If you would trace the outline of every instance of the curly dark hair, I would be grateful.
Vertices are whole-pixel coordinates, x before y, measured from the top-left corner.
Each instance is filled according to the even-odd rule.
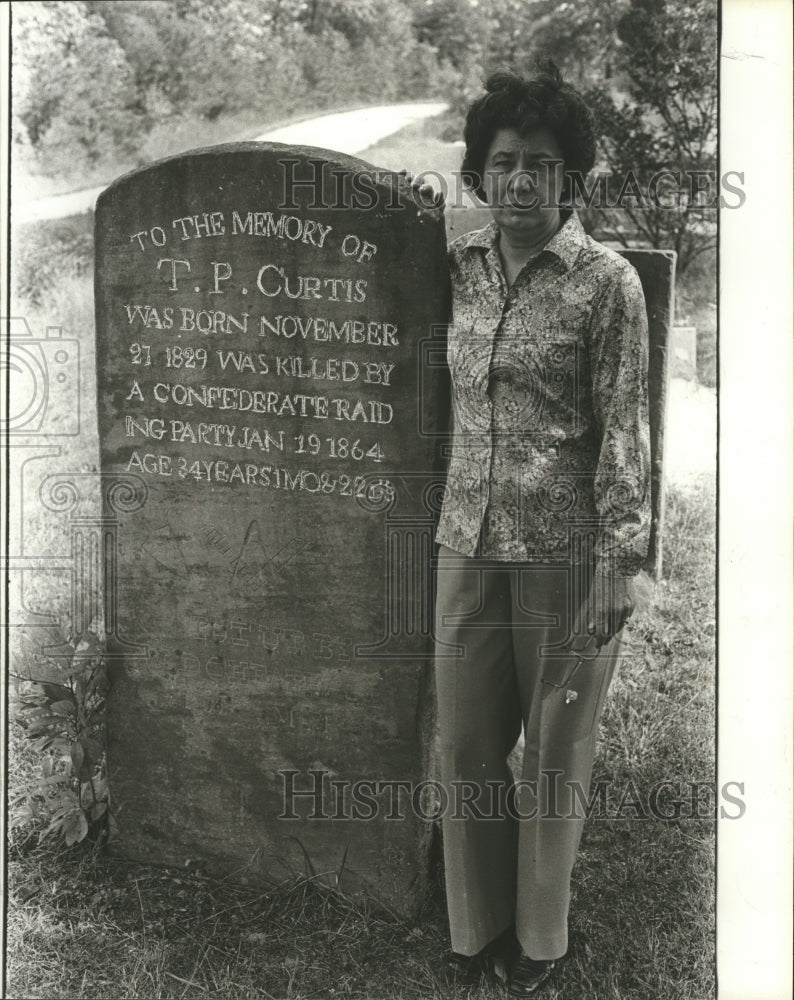
[[[515,128],[523,135],[536,128],[547,128],[555,137],[562,152],[566,182],[570,173],[586,174],[594,165],[597,139],[594,114],[577,91],[563,81],[559,68],[550,60],[538,60],[538,72],[528,80],[507,71],[496,72],[487,79],[484,94],[470,105],[467,113],[464,134],[466,148],[462,164],[463,182],[485,201],[482,175],[486,157],[496,131],[501,128]]]

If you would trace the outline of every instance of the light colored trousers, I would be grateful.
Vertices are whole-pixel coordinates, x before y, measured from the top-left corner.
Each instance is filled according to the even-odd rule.
[[[575,603],[569,569],[464,557],[442,546],[439,553],[436,610],[436,678],[439,720],[439,759],[441,780],[448,797],[442,820],[448,910],[453,951],[472,956],[514,923],[523,950],[534,959],[556,959],[566,953],[571,874],[580,841],[589,790],[598,724],[620,644],[619,637],[605,645],[594,660],[582,663],[570,677],[577,660],[566,648]],[[523,722],[525,741],[520,780],[516,787],[507,759],[520,735]]]

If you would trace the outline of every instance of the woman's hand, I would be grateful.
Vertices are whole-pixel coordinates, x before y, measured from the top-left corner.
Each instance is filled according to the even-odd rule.
[[[415,196],[418,201],[426,207],[441,208],[444,204],[444,196],[443,192],[435,192],[431,184],[427,183],[422,183],[421,180],[414,180],[412,173],[405,169],[398,172],[402,176],[411,184]]]
[[[596,646],[600,648],[621,630],[630,617],[638,610],[645,610],[650,602],[653,584],[647,573],[643,571],[634,577],[597,577],[593,584],[588,600],[580,610],[575,634],[580,635],[587,634],[594,638]]]

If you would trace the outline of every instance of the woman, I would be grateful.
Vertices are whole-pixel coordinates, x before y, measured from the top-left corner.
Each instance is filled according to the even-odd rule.
[[[442,822],[453,965],[466,974],[485,971],[504,942],[516,941],[517,958],[508,972],[508,993],[518,997],[535,994],[566,951],[570,879],[585,815],[598,722],[620,646],[621,629],[638,600],[634,579],[646,557],[650,522],[646,310],[638,275],[620,256],[587,237],[569,202],[572,174],[586,175],[595,159],[594,118],[578,93],[564,83],[552,63],[531,79],[496,73],[467,112],[463,174],[491,211],[492,223],[453,242],[449,253],[454,297],[448,356],[453,383],[454,433],[445,497],[437,534],[436,670],[442,779],[450,800]],[[524,728],[521,780],[515,785],[507,760]]]

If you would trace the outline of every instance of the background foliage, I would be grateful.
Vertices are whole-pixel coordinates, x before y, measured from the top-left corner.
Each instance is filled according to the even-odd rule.
[[[259,123],[343,103],[370,103],[414,98],[448,89],[451,78],[434,47],[413,31],[411,7],[401,0],[321,0],[307,3],[284,0],[151,0],[46,2],[19,3],[14,6],[14,139],[19,151],[27,151],[45,174],[62,168],[63,164],[90,166],[113,156],[146,159],[146,139],[160,126],[219,118],[244,112]]]
[[[13,4],[13,134],[16,172],[34,177],[39,194],[98,184],[146,162],[203,145],[252,137],[272,122],[333,108],[422,99],[447,99],[452,110],[438,126],[445,140],[460,138],[464,113],[488,73],[505,66],[526,73],[538,54],[550,55],[597,109],[602,133],[599,173],[621,178],[632,172],[643,185],[658,171],[716,171],[718,0],[182,0],[48,0]],[[678,252],[679,320],[697,325],[705,347],[714,342],[716,210],[684,204],[666,208],[635,206],[582,213],[586,228],[597,237],[626,245],[673,249]]]
[[[605,164],[614,168],[715,167],[717,6],[715,0],[423,0],[71,0],[15,3],[13,10],[14,101],[13,133],[15,144],[44,174],[82,168],[112,157],[146,159],[146,139],[160,126],[246,114],[258,123],[347,103],[365,104],[430,97],[448,99],[460,115],[479,89],[484,76],[499,67],[528,71],[538,52],[555,58],[571,81],[598,101],[606,131]]]

